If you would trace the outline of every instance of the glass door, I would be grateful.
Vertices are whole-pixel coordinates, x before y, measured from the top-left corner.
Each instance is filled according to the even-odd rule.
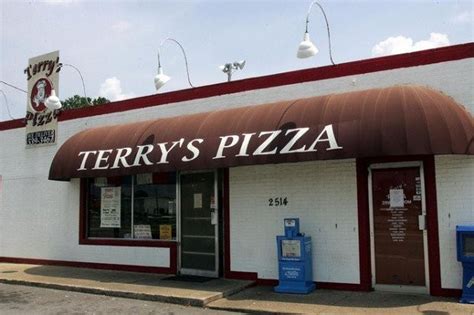
[[[218,277],[218,225],[216,172],[193,172],[180,174],[180,201],[181,213],[180,222],[181,226],[180,233],[180,273],[184,274],[213,277]]]

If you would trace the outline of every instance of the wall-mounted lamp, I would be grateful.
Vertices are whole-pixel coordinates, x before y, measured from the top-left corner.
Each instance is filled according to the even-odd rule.
[[[157,91],[168,82],[171,78],[163,73],[163,72],[160,59],[160,49],[166,41],[170,41],[173,42],[179,46],[183,54],[186,68],[188,82],[191,87],[194,88],[194,87],[191,82],[189,74],[189,70],[187,58],[185,51],[182,45],[176,40],[172,38],[167,38],[161,42],[158,49],[158,73],[155,77],[154,79],[155,87]]]
[[[52,88],[51,93],[45,101],[44,103],[47,108],[53,111],[62,107],[62,105],[59,99],[56,95],[55,88],[51,81]]]
[[[61,71],[62,67],[64,67],[64,66],[73,68],[79,75],[82,83],[83,89],[84,97],[88,105],[91,105],[88,99],[86,94],[86,90],[84,80],[82,74],[78,68],[71,64],[61,63],[59,65],[58,63],[58,68],[56,69],[56,73],[57,72]]]
[[[234,72],[237,70],[242,70],[244,67],[246,63],[245,59],[244,60],[238,61],[231,63],[227,63],[223,65],[219,66],[219,70],[220,69],[225,73],[227,74],[228,78],[228,82],[230,82],[232,77],[233,72]]]
[[[316,4],[322,12],[326,23],[328,36],[329,48],[329,55],[331,63],[335,65],[332,57],[331,40],[329,25],[327,17],[323,8],[317,1],[313,1],[310,5],[307,15],[306,20],[306,27],[303,40],[300,44],[298,48],[297,55],[298,58],[307,58],[315,55],[319,52],[315,45],[311,42],[308,31],[309,17],[312,7]]]

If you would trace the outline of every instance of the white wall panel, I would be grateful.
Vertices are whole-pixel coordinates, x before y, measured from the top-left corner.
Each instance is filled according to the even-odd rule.
[[[257,272],[259,278],[278,279],[276,235],[283,235],[283,218],[300,217],[300,231],[312,237],[313,249],[313,264],[314,280],[323,282],[360,283],[357,206],[357,190],[355,160],[339,160],[337,161],[319,161],[302,163],[239,167],[230,169],[230,223],[231,271],[240,271]],[[288,205],[279,207],[269,206],[269,198],[288,197]]]
[[[457,156],[448,155],[435,157],[437,198],[438,204],[439,244],[440,249],[441,281],[443,288],[462,288],[462,265],[457,261],[456,254],[456,225],[470,224],[474,225],[474,156]]]

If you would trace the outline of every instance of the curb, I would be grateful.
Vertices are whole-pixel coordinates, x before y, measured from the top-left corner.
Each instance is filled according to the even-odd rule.
[[[301,313],[280,312],[274,312],[255,309],[240,308],[224,307],[216,306],[218,307],[208,306],[204,306],[208,309],[223,311],[235,312],[247,314],[254,314],[265,315],[269,314],[286,315],[300,315]]]
[[[205,307],[209,303],[236,293],[248,288],[252,283],[240,287],[226,292],[220,293],[205,299],[198,299],[169,296],[153,294],[140,293],[136,293],[128,291],[121,291],[97,288],[74,286],[51,283],[27,281],[23,280],[0,279],[0,283],[46,288],[59,290],[93,294],[118,297],[143,300],[162,302],[182,305],[187,306]]]

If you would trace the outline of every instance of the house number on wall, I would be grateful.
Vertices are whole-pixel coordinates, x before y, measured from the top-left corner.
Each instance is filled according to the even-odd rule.
[[[268,199],[269,203],[269,206],[277,207],[282,206],[287,206],[288,202],[287,197],[278,197],[274,198],[270,198]]]

